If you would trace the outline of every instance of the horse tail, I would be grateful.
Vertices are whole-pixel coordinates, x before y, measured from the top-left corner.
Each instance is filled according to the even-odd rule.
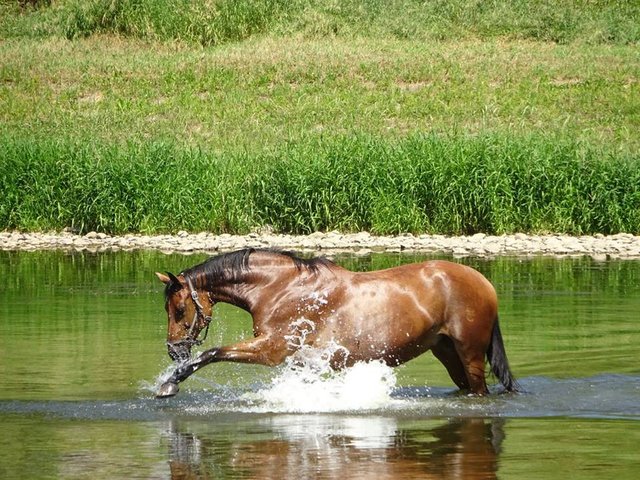
[[[507,358],[498,319],[497,317],[493,327],[491,340],[486,354],[492,372],[505,388],[509,392],[515,392],[519,391],[520,387],[511,372]]]

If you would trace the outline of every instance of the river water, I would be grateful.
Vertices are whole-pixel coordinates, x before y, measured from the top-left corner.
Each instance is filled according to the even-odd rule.
[[[0,252],[0,478],[63,478],[76,479],[129,478],[158,479],[181,478],[456,479],[527,478],[636,479],[640,466],[640,260],[595,261],[589,258],[537,258],[457,259],[482,271],[495,285],[499,295],[501,324],[511,365],[525,392],[476,398],[457,395],[442,366],[429,353],[395,370],[373,362],[336,374],[326,374],[310,359],[308,367],[286,366],[274,368],[216,363],[185,381],[178,396],[158,401],[153,394],[171,365],[164,343],[166,324],[161,285],[152,273],[157,270],[177,272],[205,259],[205,255],[181,256],[144,251],[95,254],[48,252]],[[251,334],[250,317],[231,306],[217,305],[207,347],[238,340]],[[428,258],[409,254],[375,255],[365,257],[339,256],[336,262],[355,270],[377,269]]]

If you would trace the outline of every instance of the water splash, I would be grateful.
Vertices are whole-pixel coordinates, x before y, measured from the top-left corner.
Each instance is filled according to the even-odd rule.
[[[145,380],[141,380],[138,384],[139,391],[149,393],[155,396],[155,395],[163,384],[169,380],[175,371],[177,367],[186,363],[185,361],[181,364],[172,363],[166,367],[163,371],[159,373],[153,381]]]
[[[298,350],[302,348],[305,344],[307,337],[315,332],[316,328],[315,323],[303,317],[291,323],[292,334],[284,335],[284,339],[287,341],[287,345],[292,348]]]
[[[332,342],[328,347],[321,349],[304,346],[288,359],[278,373],[267,386],[256,391],[246,393],[243,398],[252,404],[250,411],[259,412],[275,412],[286,413],[337,412],[367,410],[383,408],[392,402],[391,394],[396,384],[396,377],[393,369],[379,361],[360,362],[349,368],[339,371],[331,370],[330,360],[337,351],[346,351],[344,347]]]

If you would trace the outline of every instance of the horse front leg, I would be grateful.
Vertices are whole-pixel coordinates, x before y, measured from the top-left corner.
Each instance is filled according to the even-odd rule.
[[[160,388],[156,397],[161,398],[173,396],[177,394],[179,390],[178,384],[184,381],[199,369],[211,363],[226,361],[273,366],[280,364],[292,352],[288,347],[284,339],[276,339],[264,336],[259,336],[254,339],[241,342],[229,346],[219,347],[204,351],[197,358],[177,367],[171,376]]]

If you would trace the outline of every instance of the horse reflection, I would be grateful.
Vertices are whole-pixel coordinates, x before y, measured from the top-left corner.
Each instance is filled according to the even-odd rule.
[[[254,479],[275,478],[312,478],[345,480],[426,478],[431,479],[497,479],[498,458],[504,436],[503,429],[504,420],[498,419],[465,418],[450,420],[415,420],[406,428],[398,427],[395,418],[377,417],[324,417],[276,416],[238,435],[221,435],[217,424],[214,430],[191,434],[178,428],[170,433],[170,470],[172,479],[197,479],[225,477]]]

